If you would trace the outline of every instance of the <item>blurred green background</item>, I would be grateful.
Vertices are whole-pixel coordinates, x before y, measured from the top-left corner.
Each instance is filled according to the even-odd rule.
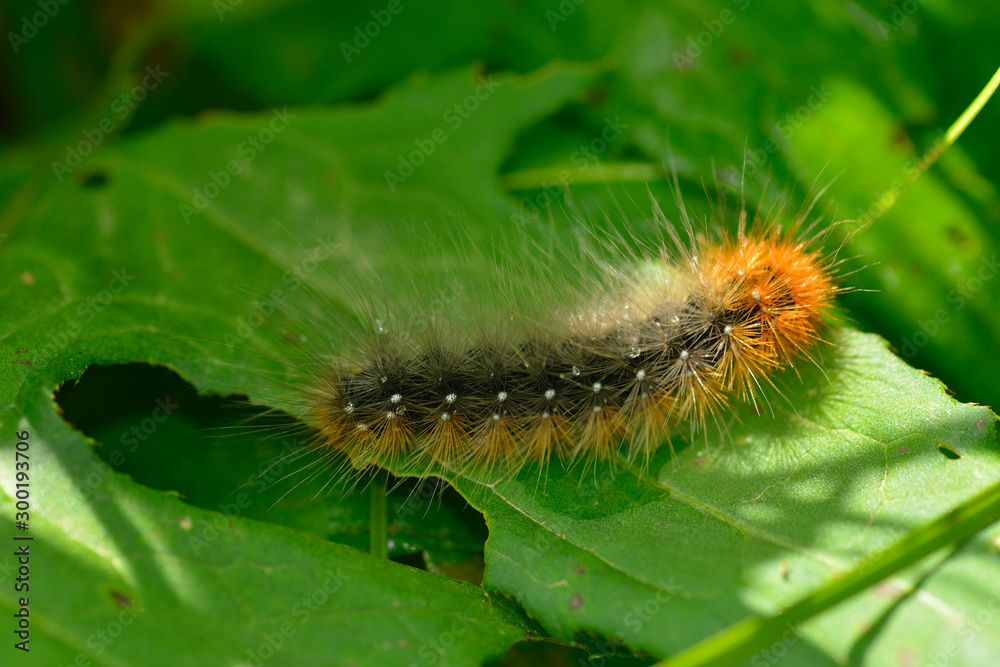
[[[663,3],[566,1],[344,3],[273,0],[46,2],[12,0],[0,12],[6,46],[0,50],[1,230],[9,234],[22,223],[37,193],[58,174],[51,163],[70,159],[71,148],[91,136],[98,151],[128,136],[149,133],[180,118],[202,118],[218,110],[255,111],[277,107],[369,103],[405,81],[475,65],[482,72],[529,72],[563,61],[579,62],[593,74],[587,92],[525,129],[504,158],[500,175],[512,201],[537,201],[547,174],[559,173],[616,118],[622,131],[595,157],[601,165],[634,167],[605,172],[613,187],[590,187],[594,169],[572,171],[583,205],[609,191],[622,200],[645,189],[644,178],[658,194],[671,153],[688,190],[715,179],[737,186],[746,155],[746,197],[754,202],[769,178],[772,190],[788,189],[794,202],[830,184],[823,202],[828,219],[860,219],[970,102],[1000,62],[994,31],[1000,23],[1000,8],[995,2],[841,2],[769,3],[750,0]],[[996,150],[1000,104],[990,103],[956,146],[886,214],[848,241],[846,253],[861,270],[843,282],[864,289],[841,300],[859,328],[886,336],[908,362],[941,378],[961,401],[1000,404],[996,373],[1000,368],[1000,312],[993,303],[1000,204],[996,189],[1000,152]]]

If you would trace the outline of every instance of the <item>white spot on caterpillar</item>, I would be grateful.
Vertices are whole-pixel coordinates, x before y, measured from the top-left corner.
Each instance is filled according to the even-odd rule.
[[[368,428],[366,424],[362,423],[358,423],[357,426],[357,430],[364,431]]]
[[[543,412],[541,416],[543,420],[544,419],[549,419],[551,415],[550,414],[549,412]]]
[[[504,402],[508,397],[508,393],[503,391],[502,391],[497,394],[497,398],[498,402]]]
[[[645,379],[646,375],[646,371],[641,369],[640,370],[636,372],[635,376],[636,380],[641,382]]]
[[[732,334],[734,330],[732,326],[730,325],[726,325],[723,330],[724,334],[727,335],[732,335]]]
[[[593,407],[593,411],[594,413],[598,413],[602,411],[602,407],[598,405]]]
[[[578,376],[582,373],[581,372],[580,368],[577,366],[573,366],[572,371],[573,376]]]
[[[599,382],[597,382],[592,385],[592,389],[594,393],[598,393],[600,392],[602,388],[602,384]]]
[[[498,413],[494,413],[492,417],[494,421],[499,421],[501,417],[502,416]]]
[[[679,355],[680,360],[682,361],[686,361],[690,358],[690,354],[688,350],[682,350]]]
[[[388,411],[386,414],[386,419],[389,420],[395,419],[396,415],[396,413],[392,411]]]
[[[349,414],[353,412],[355,408],[354,403],[348,403],[343,409],[344,412]]]
[[[457,394],[453,393],[449,393],[445,398],[445,401],[450,404],[454,403],[457,399]]]
[[[445,412],[441,414],[441,420],[443,421],[447,421],[451,418],[450,417],[449,413]]]
[[[760,289],[755,287],[756,288],[752,289],[751,294],[752,298],[756,301],[760,301],[762,299],[762,295]]]
[[[554,399],[556,395],[556,391],[553,389],[549,389],[544,392],[544,395],[545,399],[550,400]]]
[[[399,403],[402,399],[402,398],[401,394],[398,393],[394,394],[390,397],[390,402],[395,404]]]

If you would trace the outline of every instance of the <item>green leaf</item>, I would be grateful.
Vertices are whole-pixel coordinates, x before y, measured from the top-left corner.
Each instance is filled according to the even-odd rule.
[[[836,335],[819,369],[803,370],[802,384],[787,382],[788,403],[774,402],[774,419],[742,409],[727,438],[714,432],[705,442],[696,441],[673,462],[660,456],[649,476],[634,470],[596,473],[596,489],[586,477],[549,475],[540,485],[531,472],[487,486],[458,478],[456,485],[486,516],[490,528],[485,585],[515,596],[554,636],[568,639],[582,628],[658,655],[668,655],[750,614],[772,614],[902,538],[905,534],[1000,479],[1000,460],[992,412],[983,408],[959,405],[945,395],[940,384],[892,358],[878,338],[845,330]],[[843,664],[853,645],[887,608],[911,591],[923,570],[906,573],[801,628],[801,664]],[[980,589],[969,579],[936,595],[914,595],[907,613],[936,619],[937,641],[960,641],[949,610],[985,608],[996,591]],[[895,622],[879,634],[879,651],[920,651],[928,644]],[[974,655],[1000,647],[996,631],[977,634],[955,664],[976,665]],[[968,556],[978,567],[1000,573],[996,558]],[[955,461],[941,450],[960,456]]]
[[[254,116],[225,115],[194,125],[185,123],[123,143],[92,157],[61,182],[48,183],[33,206],[9,212],[16,226],[0,260],[6,280],[0,300],[5,313],[0,388],[4,512],[11,517],[14,499],[14,428],[31,432],[32,517],[37,573],[32,592],[35,646],[46,664],[69,663],[77,653],[118,664],[224,663],[244,659],[277,631],[289,639],[273,664],[316,663],[335,655],[339,663],[406,664],[432,659],[438,664],[469,664],[500,655],[533,627],[519,611],[476,586],[370,558],[367,554],[316,540],[307,534],[243,518],[247,507],[233,488],[236,518],[187,506],[172,495],[142,487],[97,461],[86,440],[58,417],[51,395],[56,385],[91,366],[140,360],[177,369],[200,390],[264,392],[268,337],[255,335],[252,315],[262,306],[255,297],[282,286],[285,272],[312,254],[296,240],[316,237],[326,250],[348,256],[342,234],[370,234],[370,222],[458,209],[480,222],[515,210],[491,179],[515,132],[581,89],[587,73],[553,69],[530,77],[480,77],[467,69],[409,88],[370,106],[332,110],[279,110]],[[447,126],[447,140],[407,182],[408,194],[386,209],[384,172],[396,168],[399,157],[414,151],[413,131],[430,132]],[[321,588],[330,572],[343,572],[347,581],[307,623],[299,623],[295,605]],[[115,641],[92,640],[127,609],[144,610]],[[482,103],[478,112],[451,124],[443,114],[468,98]],[[152,428],[171,419],[153,400],[145,407]],[[226,484],[225,457],[211,457],[220,484]],[[469,180],[441,185],[458,164]],[[0,593],[7,609],[17,608],[12,586]],[[131,446],[125,428],[105,444]],[[239,177],[226,172],[228,160],[244,159]],[[198,209],[198,194],[212,201]],[[187,222],[180,205],[192,207]],[[227,339],[238,341],[230,355]]]

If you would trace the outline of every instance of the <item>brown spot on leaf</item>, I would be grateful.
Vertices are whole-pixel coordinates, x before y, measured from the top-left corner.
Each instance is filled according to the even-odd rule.
[[[125,609],[131,608],[133,604],[132,599],[125,593],[113,589],[109,591],[109,593],[113,600],[121,607]]]
[[[573,571],[576,575],[581,576],[586,573],[585,572],[584,568],[579,565],[576,565],[573,569]]]
[[[970,240],[966,232],[957,225],[953,223],[946,226],[946,233],[949,240],[954,244],[958,246],[967,246]]]
[[[728,57],[731,63],[736,66],[741,66],[746,65],[749,60],[749,53],[742,45],[737,45],[729,50]]]
[[[569,608],[573,610],[582,608],[584,601],[583,596],[579,593],[575,593],[571,598],[569,602]]]

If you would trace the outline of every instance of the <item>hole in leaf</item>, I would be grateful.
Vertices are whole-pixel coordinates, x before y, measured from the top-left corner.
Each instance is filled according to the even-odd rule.
[[[940,453],[946,458],[952,460],[957,460],[963,457],[956,451],[950,447],[942,443],[938,443],[937,447]]]
[[[367,552],[370,546],[370,516],[369,479],[354,477],[335,489],[330,482],[343,461],[321,460],[301,448],[313,434],[288,414],[248,405],[244,398],[204,395],[170,369],[139,362],[112,366],[90,366],[77,381],[66,382],[54,394],[64,419],[96,442],[95,454],[116,472],[127,474],[136,482],[158,490],[178,492],[185,503],[234,518],[240,517],[288,526]],[[487,533],[484,517],[447,484],[431,481],[389,479],[387,503],[391,559],[425,568],[423,552],[434,562],[481,562]],[[107,489],[112,474],[106,468],[87,466],[78,482],[88,497]],[[198,537],[208,524],[196,520],[188,528]]]

